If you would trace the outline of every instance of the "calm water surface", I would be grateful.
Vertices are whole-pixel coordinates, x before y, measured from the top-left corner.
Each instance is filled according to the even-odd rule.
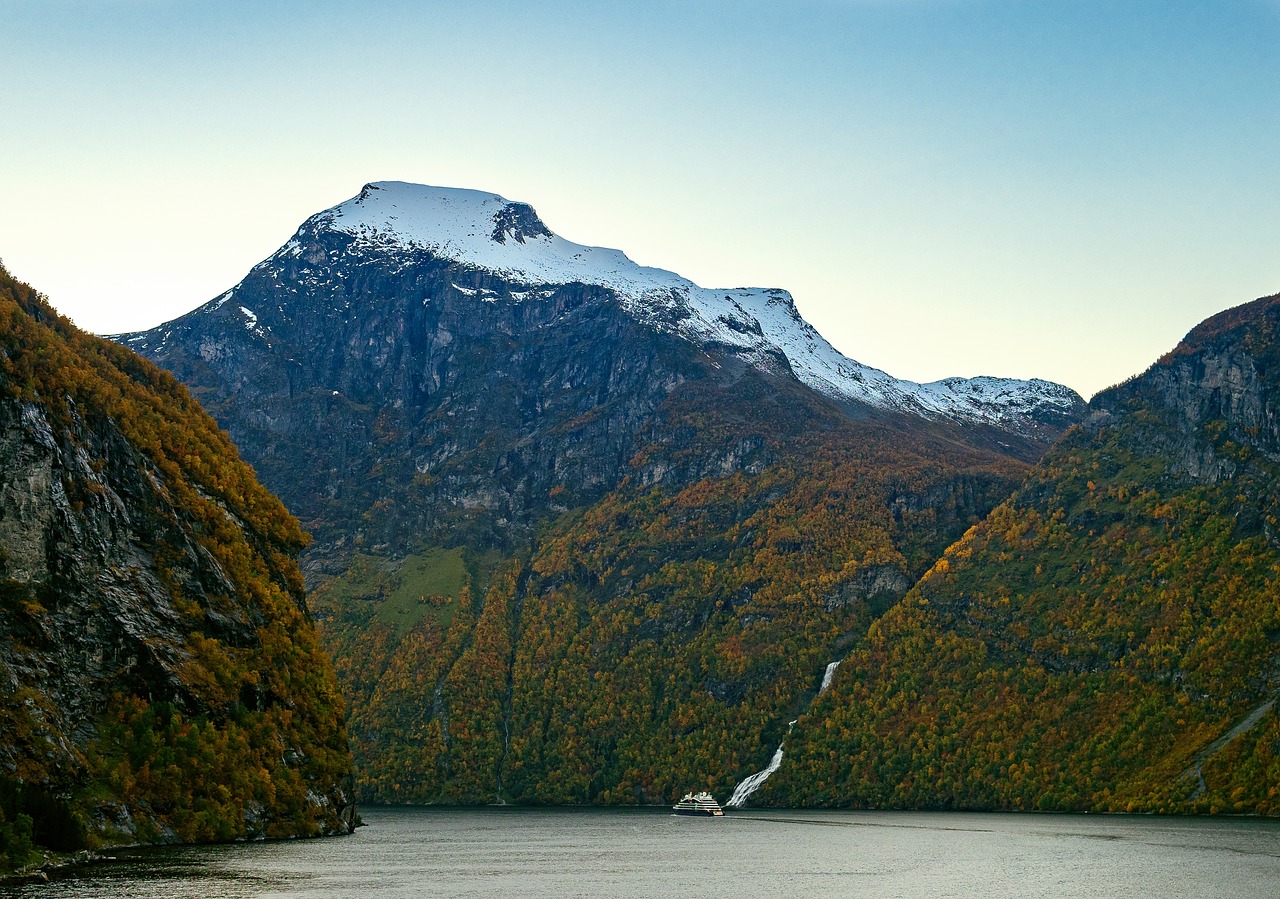
[[[754,897],[1087,897],[1233,899],[1280,896],[1280,821],[945,813],[745,811],[719,819],[678,818],[661,811],[374,809],[363,811],[369,825],[350,837],[279,843],[134,851],[51,884],[0,890],[0,897],[62,897],[116,899],[240,899],[244,897],[344,897],[363,899],[432,896],[484,897],[503,896],[607,899],[685,895],[747,899]]]

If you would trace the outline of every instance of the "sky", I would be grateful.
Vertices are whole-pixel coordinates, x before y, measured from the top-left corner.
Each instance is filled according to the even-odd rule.
[[[629,2],[396,2],[133,0],[0,0],[0,105],[7,124],[0,142],[0,259],[82,327],[102,334],[142,329],[179,316],[230,287],[287,240],[306,217],[355,195],[366,181],[400,180],[485,190],[532,204],[551,229],[575,242],[620,248],[638,262],[673,270],[706,287],[760,286],[790,289],[801,312],[845,355],[910,380],[982,375],[1049,378],[1089,395],[1143,370],[1204,317],[1280,288],[1280,0],[844,0]]]

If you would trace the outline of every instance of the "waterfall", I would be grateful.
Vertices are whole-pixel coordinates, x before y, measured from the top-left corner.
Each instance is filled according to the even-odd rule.
[[[759,788],[779,767],[783,758],[783,746],[780,744],[766,768],[747,777],[737,785],[731,798],[726,802],[726,807],[733,808],[741,807],[749,796]]]
[[[841,663],[841,660],[831,662],[827,666],[818,693],[819,697],[829,688],[836,670]]]
[[[780,766],[784,755],[785,740],[777,749],[765,769],[750,775],[737,785],[732,796],[724,806],[728,808],[739,808],[744,805],[748,797],[758,789]],[[820,696],[829,688],[835,673],[842,661],[838,660],[827,664],[817,695]],[[788,733],[796,721],[792,720],[788,726]]]

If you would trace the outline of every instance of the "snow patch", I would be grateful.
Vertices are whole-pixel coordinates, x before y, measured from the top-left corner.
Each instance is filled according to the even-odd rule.
[[[251,333],[266,340],[267,336],[263,328],[258,326],[258,318],[255,312],[241,305],[238,310],[245,316],[245,328]]]

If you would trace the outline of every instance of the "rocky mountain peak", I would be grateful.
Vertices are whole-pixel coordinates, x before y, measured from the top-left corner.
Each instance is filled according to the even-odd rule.
[[[1280,456],[1280,301],[1280,295],[1262,298],[1224,311],[1195,326],[1177,346],[1139,376],[1099,394],[1091,405],[1096,409],[1090,424],[1106,427],[1113,416],[1131,415],[1139,410],[1162,423],[1162,448],[1173,461],[1172,471],[1194,480],[1215,483],[1249,469],[1251,456],[1276,461]]]
[[[551,240],[554,236],[529,204],[509,201],[498,195],[474,190],[428,186],[394,181],[366,183],[357,196],[314,217],[303,227],[303,231],[325,229],[379,239],[385,243],[399,243],[407,247],[430,246],[447,255],[462,259],[470,252],[482,251],[486,243],[506,244],[509,240],[520,245],[536,238]]]
[[[494,215],[495,227],[491,238],[499,243],[504,243],[509,238],[523,244],[527,238],[544,237],[552,236],[550,231],[540,219],[530,205],[521,203],[509,203]]]
[[[626,736],[620,755],[659,771],[692,771],[685,748],[652,736],[674,732],[670,711],[646,705],[668,670],[690,675],[663,695],[695,698],[707,720],[736,721],[725,751],[749,752],[760,742],[759,721],[783,721],[842,632],[853,633],[1002,497],[1062,428],[1023,431],[1018,402],[1071,393],[1052,384],[979,379],[924,385],[901,381],[842,356],[801,316],[788,292],[761,288],[707,289],[669,271],[640,266],[618,251],[575,244],[541,228],[533,209],[492,194],[381,182],[309,220],[290,242],[219,299],[168,325],[123,339],[186,382],[314,537],[302,563],[313,584],[334,600],[316,599],[325,625],[365,646],[363,634],[379,634],[392,596],[363,575],[394,577],[406,602],[391,641],[410,633],[424,654],[369,663],[363,647],[342,651],[388,701],[352,693],[362,758],[414,757],[400,800],[461,802],[494,790],[446,772],[502,770],[502,760],[479,762],[466,735],[492,732],[490,688],[526,695],[524,650],[562,654],[541,639],[544,631],[585,667],[559,683],[598,684],[603,672],[623,670],[618,697],[590,687],[592,698],[620,710],[638,698],[637,720],[656,722]],[[513,742],[508,764],[525,783],[505,779],[498,795],[567,802],[533,782],[543,767]],[[391,726],[394,705],[440,737],[431,746]],[[651,801],[675,788],[655,781],[622,786],[621,801]],[[394,690],[391,671],[424,671],[422,699]],[[517,697],[509,706],[568,723],[555,703],[529,705]],[[536,733],[523,717],[512,716],[510,734]],[[600,790],[585,782],[571,787],[580,802]],[[625,660],[644,656],[645,671],[633,678]],[[737,662],[744,635],[753,661]],[[744,762],[723,760],[716,771],[738,770]]]
[[[1060,430],[1077,418],[1085,404],[1073,390],[1047,381],[1000,378],[951,378],[924,384],[897,378],[842,355],[801,315],[788,291],[774,288],[705,288],[671,271],[639,265],[619,250],[577,244],[552,233],[531,206],[489,192],[386,181],[366,184],[357,196],[315,215],[279,251],[256,268],[274,279],[289,278],[317,288],[351,280],[373,263],[401,273],[423,264],[451,264],[459,274],[454,283],[475,297],[478,313],[485,313],[496,295],[464,285],[468,278],[496,278],[508,285],[503,299],[516,303],[547,303],[559,286],[577,284],[606,289],[632,318],[655,331],[676,336],[713,355],[731,355],[762,371],[790,373],[804,385],[841,404],[986,426],[1024,437]],[[221,315],[242,315],[244,328],[269,343],[272,325],[251,306],[233,303]],[[154,336],[161,329],[127,338],[129,345],[142,351],[159,351]],[[219,312],[240,286],[197,310],[202,313]]]

